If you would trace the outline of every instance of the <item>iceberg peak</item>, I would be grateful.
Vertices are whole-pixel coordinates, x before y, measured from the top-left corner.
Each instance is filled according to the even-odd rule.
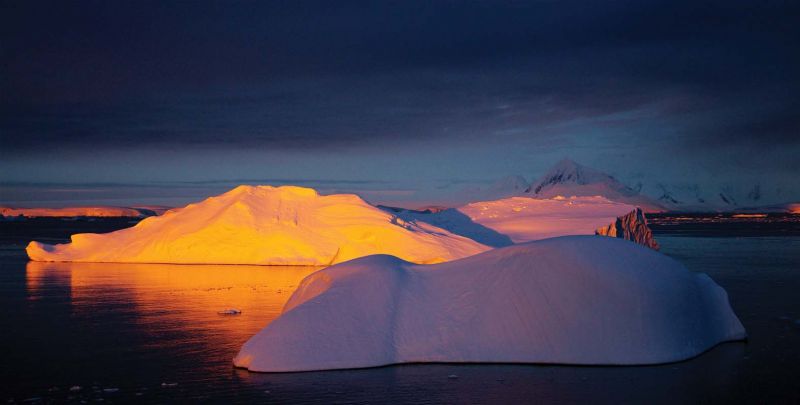
[[[318,197],[319,195],[316,189],[306,187],[287,185],[278,186],[264,185],[240,185],[222,195],[239,195],[246,194],[250,195],[263,194],[277,194],[283,196],[314,197]]]

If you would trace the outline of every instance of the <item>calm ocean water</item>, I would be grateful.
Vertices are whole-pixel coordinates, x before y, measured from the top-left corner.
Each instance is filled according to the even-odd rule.
[[[12,402],[240,402],[297,403],[487,403],[675,403],[798,403],[800,398],[800,237],[696,237],[657,235],[663,252],[684,262],[691,270],[706,272],[728,291],[733,306],[751,336],[747,343],[725,343],[692,360],[674,364],[643,367],[579,367],[516,365],[407,365],[358,370],[285,374],[258,374],[232,368],[231,361],[241,344],[276,316],[300,280],[315,269],[304,267],[208,266],[27,263],[21,243],[32,231],[25,229],[3,236],[0,248],[0,400]],[[241,309],[243,314],[228,317],[217,312],[229,308]],[[56,240],[73,231],[47,229]]]

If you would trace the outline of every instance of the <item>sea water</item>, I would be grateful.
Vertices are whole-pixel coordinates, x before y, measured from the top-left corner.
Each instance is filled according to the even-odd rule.
[[[242,343],[277,316],[300,280],[317,268],[296,267],[29,263],[24,253],[24,239],[35,237],[58,241],[74,232],[104,225],[62,222],[32,230],[24,223],[4,227],[0,247],[0,400],[16,402],[146,402],[393,403],[595,403],[798,402],[800,393],[800,236],[703,237],[657,234],[663,252],[683,262],[690,270],[705,272],[728,291],[732,305],[750,334],[748,342],[722,344],[694,359],[680,363],[638,367],[581,367],[491,364],[483,365],[403,365],[357,370],[278,374],[261,374],[233,368],[231,361]],[[240,314],[219,314],[228,309],[240,310]]]

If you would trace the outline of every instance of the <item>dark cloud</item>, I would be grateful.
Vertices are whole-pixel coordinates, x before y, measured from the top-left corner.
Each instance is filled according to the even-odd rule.
[[[775,149],[800,151],[797,116],[800,87],[800,3],[778,1],[754,2],[635,1],[609,2],[327,2],[154,2],[129,1],[37,2],[4,2],[0,11],[0,136],[5,154],[26,155],[46,148],[60,150],[160,148],[186,149],[203,148],[340,151],[358,149],[381,150],[392,144],[471,143],[479,150],[489,139],[495,144],[596,148],[636,144],[641,155],[658,154],[666,144],[687,159],[712,158],[723,161],[755,147],[768,163]]]

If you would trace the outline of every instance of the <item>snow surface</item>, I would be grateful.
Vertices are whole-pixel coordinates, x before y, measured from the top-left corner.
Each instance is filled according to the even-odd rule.
[[[423,221],[457,234],[468,237],[486,245],[497,247],[559,236],[574,235],[594,235],[598,229],[615,223],[617,219],[637,210],[635,206],[611,201],[600,196],[566,198],[560,196],[549,199],[540,199],[525,197],[515,197],[491,201],[477,202],[435,213],[428,213],[416,211],[401,211],[396,214],[408,221]]]
[[[370,205],[357,196],[346,194],[321,196],[314,189],[291,186],[240,186],[226,193],[183,208],[172,209],[161,216],[146,218],[133,227],[106,234],[78,234],[71,236],[72,243],[55,245],[32,242],[26,247],[29,257],[36,261],[159,263],[200,264],[319,265],[329,265],[372,254],[390,254],[415,263],[436,263],[472,255],[490,248],[472,240],[425,223],[410,223]]]
[[[284,307],[283,314],[246,342],[234,360],[236,366],[263,372],[287,372],[368,367],[415,362],[493,362],[601,365],[631,365],[673,362],[693,357],[721,342],[744,339],[747,333],[730,307],[725,291],[704,274],[692,273],[675,260],[650,249],[618,239],[595,236],[570,236],[499,248],[469,258],[436,265],[415,265],[388,255],[369,256],[312,273],[302,283]]]

